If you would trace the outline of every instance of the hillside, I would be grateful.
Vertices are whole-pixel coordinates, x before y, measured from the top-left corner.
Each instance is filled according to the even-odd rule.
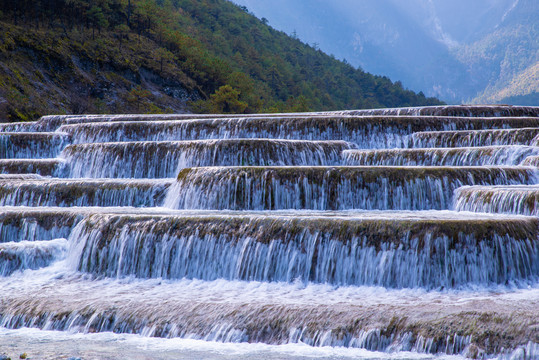
[[[531,72],[539,60],[539,49],[537,19],[539,15],[539,2],[532,0],[434,0],[430,1],[418,0],[368,0],[360,1],[338,0],[328,1],[276,0],[269,2],[254,0],[234,0],[237,4],[245,5],[259,17],[266,17],[272,25],[311,43],[317,42],[322,50],[332,53],[339,58],[346,58],[353,66],[361,66],[365,71],[388,75],[391,79],[401,81],[405,86],[452,103],[471,102],[502,102],[522,97],[533,98],[534,86],[528,87]]]
[[[477,69],[485,78],[486,87],[475,97],[474,102],[504,102],[513,97],[518,98],[536,98],[539,91],[539,30],[536,23],[539,15],[539,6],[537,2],[532,0],[519,0],[512,9],[503,19],[494,31],[486,35],[477,41],[459,48],[455,53],[459,60],[466,64],[469,69]],[[538,101],[533,105],[539,105]]]
[[[0,2],[0,118],[10,121],[34,119],[44,114],[60,113],[209,112],[261,112],[323,110],[424,105],[439,104],[438,100],[403,89],[400,83],[393,84],[388,78],[368,74],[270,27],[241,8],[225,0],[102,0],[95,2],[81,0],[25,1]]]
[[[487,88],[482,96],[475,100],[478,102],[501,103],[517,103],[522,105],[537,106],[539,103],[539,61],[536,63],[528,67],[523,71],[516,74],[512,74],[507,80],[497,82],[494,86]]]

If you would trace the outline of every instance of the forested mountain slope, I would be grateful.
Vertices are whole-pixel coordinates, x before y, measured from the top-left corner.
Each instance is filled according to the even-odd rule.
[[[388,78],[368,74],[270,27],[241,8],[225,0],[37,0],[9,0],[0,2],[0,119],[13,121],[34,119],[43,114],[56,113],[106,113],[163,112],[240,112],[325,110],[438,104],[438,100],[404,89],[400,83],[393,84]]]
[[[271,25],[310,43],[318,43],[321,49],[375,74],[384,74],[394,80],[400,80],[405,86],[452,103],[468,102],[481,103],[491,103],[496,102],[518,104],[539,105],[539,84],[537,71],[539,62],[539,28],[536,23],[539,16],[539,2],[535,0],[366,0],[359,1],[349,0],[274,0],[270,1],[250,0],[232,0],[241,5],[245,5],[258,16],[268,18]]]

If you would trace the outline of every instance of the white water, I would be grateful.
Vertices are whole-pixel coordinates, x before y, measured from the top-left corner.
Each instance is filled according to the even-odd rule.
[[[416,131],[453,130],[460,128],[480,130],[501,127],[521,127],[525,126],[532,127],[539,125],[539,118],[488,118],[416,117],[386,117],[382,116],[366,117],[342,116],[305,116],[299,117],[216,118],[212,119],[195,118],[182,120],[117,122],[113,121],[94,123],[78,123],[60,126],[57,131],[70,134],[74,143],[90,143],[132,141],[176,141],[183,140],[257,138],[311,140],[341,140],[355,143],[361,148],[387,148],[408,146],[410,140],[409,135]]]
[[[448,107],[319,114],[248,116],[129,115],[51,116],[29,125],[0,125],[3,131],[27,132],[3,135],[2,150],[8,158],[42,157],[46,159],[0,160],[0,204],[0,355],[28,352],[32,359],[77,356],[84,358],[290,359],[454,359],[499,354],[504,359],[539,359],[534,328],[539,321],[539,221],[534,204],[538,170],[530,166],[537,151],[537,117],[473,118],[463,116],[535,116],[537,108],[473,107]],[[439,147],[437,141],[459,149],[409,149],[421,143]],[[361,167],[340,167],[355,163],[362,152]]]
[[[161,142],[125,142],[88,144],[68,146],[61,155],[65,158],[69,168],[68,173],[70,177],[111,178],[160,178],[175,177],[182,168],[203,166],[246,165],[262,166],[311,164],[316,165],[338,165],[341,161],[341,152],[347,149],[356,148],[354,144],[338,141],[318,141],[259,139],[234,139],[232,140],[208,140]]]
[[[23,323],[29,325],[42,324],[43,329],[60,329],[71,334],[50,333],[50,338],[84,339],[78,332],[98,331],[103,332],[122,324],[127,332],[136,331],[145,336],[158,335],[164,321],[169,325],[168,335],[197,340],[225,342],[243,342],[251,337],[262,337],[255,333],[236,330],[229,324],[256,323],[258,317],[263,322],[278,314],[288,314],[284,324],[289,327],[280,342],[317,345],[321,350],[310,349],[301,355],[329,352],[358,354],[362,352],[335,348],[324,350],[323,346],[343,346],[331,331],[323,333],[312,332],[313,322],[320,320],[315,313],[320,313],[336,327],[333,331],[339,332],[338,328],[363,312],[379,309],[389,312],[404,312],[410,317],[421,317],[420,307],[427,307],[450,318],[458,311],[470,311],[478,306],[489,307],[501,317],[520,312],[527,316],[532,316],[530,306],[536,306],[539,293],[537,286],[519,289],[504,286],[487,288],[482,287],[456,291],[428,292],[423,289],[405,290],[389,290],[379,287],[334,287],[327,285],[304,284],[300,282],[288,283],[247,282],[218,280],[214,281],[189,280],[171,281],[161,280],[110,279],[96,280],[64,268],[67,264],[61,262],[47,269],[16,274],[9,278],[0,279],[0,284],[6,292],[5,299],[11,301],[11,309],[17,310],[23,300],[27,307],[37,303],[50,309],[45,319],[26,317]],[[347,347],[364,347],[376,350],[426,351],[423,339],[399,338],[384,340],[377,331],[364,332],[358,329],[356,337],[350,339]],[[153,340],[133,336],[135,340],[159,343],[177,351],[182,341]],[[0,321],[0,325],[11,325],[24,320],[18,316],[4,316]],[[122,346],[116,342],[124,336],[105,334],[102,339],[107,339],[113,347]],[[10,333],[14,336],[27,336],[27,329]],[[413,358],[431,358],[416,353],[407,355]],[[212,347],[212,343],[199,343],[200,348]],[[367,358],[372,357],[389,355],[366,353]],[[31,299],[22,299],[28,293],[34,294]],[[464,341],[459,353],[468,344]],[[90,340],[99,337],[87,335]],[[81,308],[84,303],[90,310]],[[237,347],[250,347],[246,344]],[[112,313],[114,320],[110,322]]]
[[[146,207],[159,206],[163,201],[166,189],[173,183],[173,179],[162,179],[158,180],[150,179],[60,179],[44,178],[40,179],[0,181],[0,191],[2,195],[0,202],[1,206],[122,206],[135,206]]]
[[[314,359],[323,360],[463,360],[463,356],[433,355],[420,354],[416,352],[400,352],[396,353],[374,352],[361,349],[357,349],[334,347],[312,347],[305,344],[291,344],[281,345],[220,343],[201,340],[187,339],[172,339],[150,338],[138,335],[117,334],[109,333],[87,334],[79,334],[31,329],[12,330],[0,328],[0,349],[14,358],[25,352],[41,360],[55,360],[62,356],[93,360],[123,359],[144,360],[150,359],[155,360],[235,360],[240,358],[246,360],[279,360],[283,359],[298,360]]]
[[[68,243],[66,239],[55,239],[46,241],[25,241],[0,243],[0,257],[1,261],[0,270],[0,276],[8,276],[17,271],[23,271],[27,269],[37,269],[48,266],[53,262],[65,256]]]
[[[522,128],[520,129],[495,129],[468,131],[470,130],[458,131],[418,132],[413,134],[410,138],[410,142],[409,147],[417,148],[440,147],[471,147],[482,146],[511,145],[538,146],[539,128]]]
[[[519,165],[525,159],[530,156],[535,156],[539,154],[539,147],[533,146],[508,146],[472,147],[444,148],[428,148],[377,150],[348,150],[343,153],[346,165],[359,165],[363,166],[367,165],[388,166],[476,166],[499,165]]]
[[[0,158],[5,159],[16,158],[20,159],[29,158],[55,158],[60,152],[70,141],[70,137],[68,134],[59,132],[53,133],[19,132],[21,133],[0,133]]]
[[[381,210],[413,210],[446,209],[450,208],[454,190],[465,185],[477,185],[488,184],[499,185],[522,184],[534,184],[537,180],[538,172],[536,168],[516,167],[207,167],[186,169],[181,172],[177,182],[170,187],[164,202],[165,207],[180,209],[278,210],[285,209],[342,210],[344,209]]]
[[[521,214],[526,215],[539,216],[539,186],[477,186],[475,187],[462,187],[456,190],[455,195],[455,203],[454,208],[460,211],[467,211],[491,213]]]

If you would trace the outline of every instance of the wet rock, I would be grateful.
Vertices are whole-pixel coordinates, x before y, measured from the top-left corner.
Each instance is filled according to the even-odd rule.
[[[463,355],[468,358],[473,359],[483,359],[485,356],[485,352],[479,347],[477,345],[472,343],[465,350]]]

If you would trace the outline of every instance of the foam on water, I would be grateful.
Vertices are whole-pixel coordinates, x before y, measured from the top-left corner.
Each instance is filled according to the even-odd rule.
[[[22,241],[0,244],[0,276],[9,276],[14,272],[29,269],[36,269],[48,266],[51,263],[65,256],[67,249],[67,239],[55,239],[46,241]]]
[[[507,287],[479,288],[455,291],[428,292],[423,289],[405,290],[390,290],[378,287],[341,287],[296,283],[268,283],[262,282],[182,280],[178,281],[125,279],[119,280],[106,279],[98,280],[88,278],[83,275],[66,271],[65,265],[59,263],[46,269],[16,274],[9,278],[0,279],[0,285],[7,291],[0,296],[1,325],[13,327],[28,326],[84,333],[96,331],[138,332],[146,336],[169,336],[221,342],[243,342],[260,341],[277,344],[298,344],[305,343],[319,347],[330,346],[356,347],[394,352],[400,350],[395,356],[403,356],[405,351],[460,353],[469,344],[469,340],[455,336],[443,341],[384,331],[390,320],[378,312],[389,312],[395,317],[404,316],[412,322],[428,322],[421,309],[430,308],[447,319],[459,314],[471,311],[479,306],[488,309],[501,318],[509,316],[523,322],[522,327],[526,328],[524,318],[533,322],[537,315],[529,306],[537,305],[539,289],[536,285],[524,290]],[[353,318],[371,314],[371,327],[381,326],[382,330],[363,331],[354,327]],[[335,327],[321,333],[315,330],[328,320]],[[257,321],[268,324],[267,333],[256,333]],[[146,337],[135,338],[165,344],[178,344],[173,341],[151,340]],[[310,348],[301,354],[308,357],[319,352]],[[279,323],[288,328],[286,332],[279,328],[273,329]],[[23,317],[15,314],[26,306]],[[350,333],[342,333],[342,326],[348,327]],[[324,348],[329,351],[339,350],[335,348]],[[424,357],[416,353],[408,356]],[[343,335],[349,340],[343,344]],[[27,298],[29,293],[35,294],[32,298]],[[460,343],[454,350],[448,350]],[[21,288],[21,280],[26,285]]]
[[[7,350],[13,358],[26,351],[31,359],[76,356],[83,358],[228,359],[437,359],[484,358],[499,353],[502,360],[538,359],[537,328],[539,321],[539,220],[537,210],[539,108],[500,106],[443,106],[422,108],[363,110],[321,113],[254,115],[54,115],[29,124],[0,124],[0,193],[0,306],[0,355]]]
[[[11,330],[0,327],[0,348],[14,358],[26,351],[30,358],[38,358],[44,360],[56,360],[59,356],[74,357],[79,357],[83,359],[121,359],[146,360],[150,358],[154,360],[235,360],[239,358],[246,360],[280,360],[284,358],[294,360],[316,359],[321,360],[349,359],[360,360],[465,360],[463,356],[434,355],[422,354],[414,352],[400,352],[396,353],[374,352],[361,349],[356,349],[333,347],[312,347],[302,343],[281,345],[221,343],[192,339],[168,339],[152,338],[136,335],[105,333],[91,334],[76,334],[61,332],[30,329]]]

